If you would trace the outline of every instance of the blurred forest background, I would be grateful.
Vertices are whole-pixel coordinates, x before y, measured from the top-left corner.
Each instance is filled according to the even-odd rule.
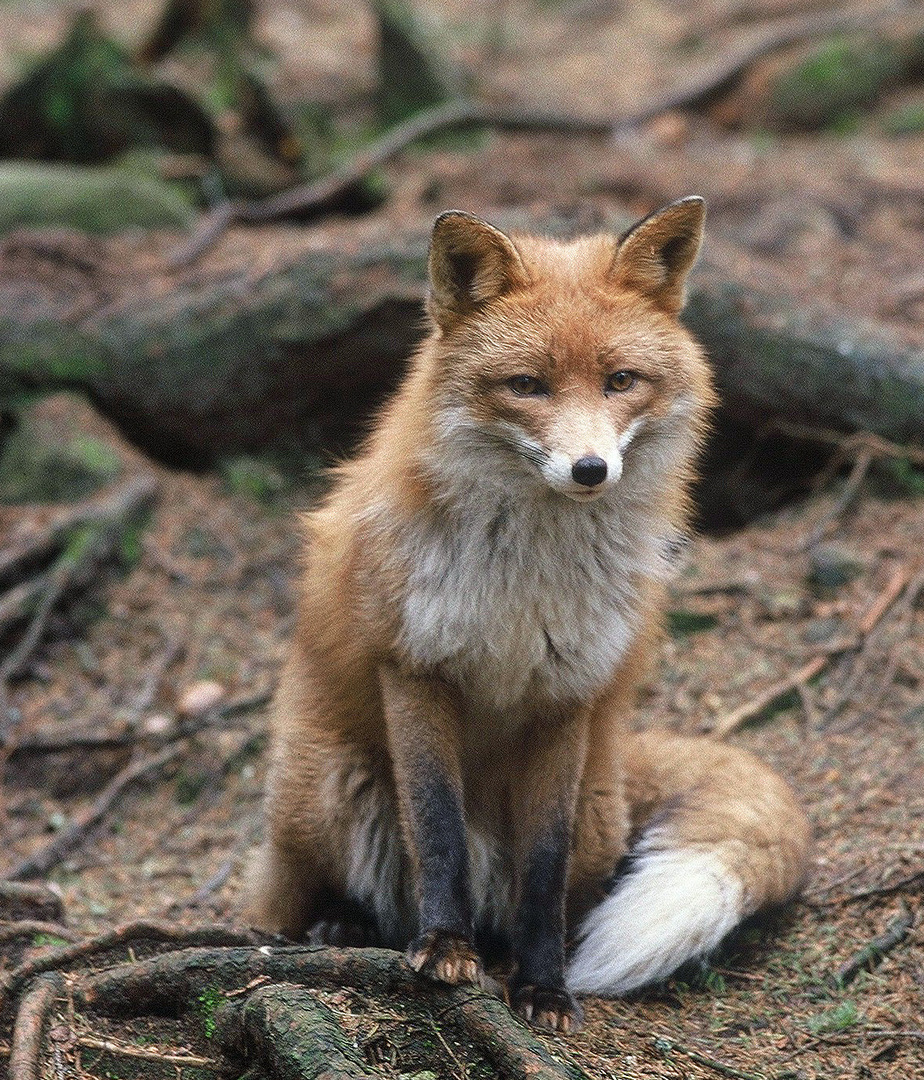
[[[15,1078],[156,1075],[319,1075],[344,1053],[356,1075],[446,1080],[471,1076],[716,1077],[924,1077],[921,899],[924,876],[924,6],[918,2],[795,0],[377,0],[357,6],[322,0],[0,0],[0,935],[0,1066]],[[713,357],[724,399],[698,488],[701,536],[674,591],[661,663],[642,700],[638,721],[739,740],[769,758],[799,789],[817,825],[817,862],[804,899],[765,934],[743,931],[716,960],[626,1002],[589,1003],[587,1031],[567,1042],[537,1036],[526,1049],[467,1020],[457,1031],[434,1005],[382,985],[298,991],[329,1051],[316,1071],[257,1015],[288,1016],[289,999],[257,1000],[263,974],[198,976],[167,1009],[139,996],[130,1020],[101,1007],[100,966],[193,946],[254,948],[249,931],[206,928],[234,921],[249,853],[258,837],[266,713],[291,630],[298,543],[294,515],[323,491],[325,466],[352,446],[421,335],[427,230],[438,212],[451,207],[558,236],[625,225],[686,193],[705,196],[710,219],[686,317]]]

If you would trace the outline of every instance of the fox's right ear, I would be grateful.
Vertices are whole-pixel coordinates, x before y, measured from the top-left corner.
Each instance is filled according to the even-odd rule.
[[[428,261],[430,283],[429,310],[438,325],[445,328],[486,302],[528,282],[528,276],[519,254],[510,239],[498,229],[469,213],[453,210],[440,214],[434,225]]]

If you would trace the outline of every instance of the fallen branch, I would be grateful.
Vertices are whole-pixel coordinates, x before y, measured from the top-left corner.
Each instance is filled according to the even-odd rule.
[[[23,612],[26,604],[35,606],[25,633],[0,666],[0,685],[4,684],[23,670],[43,637],[52,611],[65,595],[90,582],[98,565],[108,557],[117,543],[126,521],[152,500],[156,486],[153,476],[141,475],[132,478],[106,497],[83,505],[79,511],[69,516],[69,527],[60,525],[50,530],[42,545],[48,547],[59,541],[64,545],[49,571],[23,596],[16,595],[15,609],[1,613],[5,621]],[[7,573],[22,563],[14,560],[6,560]]]
[[[880,964],[885,956],[907,938],[914,926],[914,917],[907,907],[900,916],[891,921],[882,934],[875,937],[849,960],[839,968],[834,977],[835,984],[839,987],[848,986],[862,971],[871,971]]]
[[[828,667],[835,658],[845,653],[862,647],[869,635],[902,592],[911,578],[912,572],[908,566],[898,566],[890,577],[886,586],[866,612],[860,622],[857,637],[848,641],[838,643],[836,647],[810,660],[792,675],[776,683],[749,701],[711,722],[705,729],[712,738],[720,739],[735,731],[788,693],[799,690]]]
[[[263,223],[295,214],[307,214],[333,202],[377,169],[419,140],[453,129],[475,126],[511,131],[613,136],[641,125],[666,112],[694,107],[717,95],[735,81],[752,64],[772,52],[814,36],[863,28],[876,22],[905,6],[897,1],[873,12],[853,10],[801,16],[773,22],[752,40],[736,48],[679,88],[667,93],[622,118],[603,117],[597,118],[523,110],[507,111],[465,99],[446,102],[412,116],[369,144],[352,160],[329,175],[261,201],[227,201],[202,217],[191,240],[168,256],[168,265],[174,269],[189,265],[209,249],[229,226],[235,223]]]
[[[88,811],[60,832],[48,843],[19,863],[6,877],[8,881],[20,881],[43,876],[83,843],[94,828],[98,826],[111,809],[134,784],[159,772],[183,752],[184,746],[173,743],[157,753],[131,763],[121,770],[106,786]]]
[[[25,996],[17,1015],[13,1033],[12,1046],[8,1069],[9,1080],[39,1080],[42,1075],[42,1051],[44,1030],[50,1013],[56,1001],[63,991],[63,981],[58,974],[46,974],[40,977]]]

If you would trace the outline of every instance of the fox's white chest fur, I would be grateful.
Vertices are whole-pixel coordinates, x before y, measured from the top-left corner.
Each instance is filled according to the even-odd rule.
[[[583,506],[554,495],[544,499],[472,498],[468,506],[430,517],[406,531],[401,544],[407,575],[402,608],[400,642],[411,662],[437,672],[458,686],[477,711],[504,712],[507,725],[517,717],[517,705],[524,700],[585,700],[607,683],[629,647],[640,622],[638,594],[639,576],[662,575],[667,568],[664,535],[657,535],[644,515],[628,513],[606,500]]]

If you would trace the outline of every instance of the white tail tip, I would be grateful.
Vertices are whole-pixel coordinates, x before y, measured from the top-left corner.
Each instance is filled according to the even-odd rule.
[[[672,850],[653,846],[665,838],[649,836],[636,849],[635,861],[626,876],[617,883],[614,891],[589,913],[579,931],[578,943],[567,969],[567,986],[573,991],[614,997],[669,976],[685,961],[712,952],[744,915],[744,886],[714,851],[691,848]]]

